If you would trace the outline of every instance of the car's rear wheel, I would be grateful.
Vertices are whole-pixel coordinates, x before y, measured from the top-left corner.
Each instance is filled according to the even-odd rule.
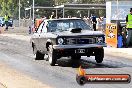
[[[43,54],[38,51],[36,52],[36,56],[35,60],[44,60],[44,54]]]
[[[55,66],[57,59],[55,51],[52,47],[52,45],[49,45],[48,50],[48,59],[51,66]]]
[[[95,59],[97,63],[102,63],[104,56],[104,49],[102,48],[98,49],[95,51]]]
[[[44,54],[43,54],[38,51],[37,50],[36,45],[35,47],[34,43],[32,43],[33,53],[35,56],[36,54],[35,60],[43,60],[44,58]]]

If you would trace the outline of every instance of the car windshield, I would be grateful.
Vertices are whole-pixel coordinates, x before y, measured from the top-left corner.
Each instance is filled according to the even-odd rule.
[[[71,28],[81,28],[83,30],[91,30],[90,26],[85,23],[86,22],[80,19],[69,19],[67,20],[51,20],[47,23],[49,23],[48,26],[48,30],[53,31],[51,32],[60,31],[67,31]]]

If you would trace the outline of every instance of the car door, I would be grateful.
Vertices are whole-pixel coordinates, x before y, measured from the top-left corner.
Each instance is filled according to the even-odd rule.
[[[34,39],[35,45],[37,49],[37,50],[41,51],[40,40],[40,35],[42,31],[43,25],[44,22],[42,22],[39,26],[36,33],[34,33],[34,37],[33,35]]]
[[[46,20],[43,24],[42,28],[39,39],[39,44],[41,49],[40,49],[43,54],[44,54],[48,53],[45,51],[47,51],[46,46],[46,41],[47,29],[46,24],[47,26],[47,24]]]

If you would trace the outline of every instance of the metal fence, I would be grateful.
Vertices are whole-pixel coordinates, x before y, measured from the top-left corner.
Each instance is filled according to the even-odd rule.
[[[23,27],[28,27],[32,25],[32,20],[30,19],[21,19],[20,22],[20,26]],[[13,20],[13,23],[14,27],[18,27],[19,25],[19,20]]]

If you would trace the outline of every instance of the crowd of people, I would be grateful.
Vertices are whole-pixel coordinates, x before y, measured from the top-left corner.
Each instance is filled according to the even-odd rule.
[[[95,31],[101,31],[105,32],[106,20],[105,21],[104,17],[95,18],[97,17],[94,15],[90,17],[88,17],[84,16],[83,18],[87,24],[89,24],[94,30]]]

